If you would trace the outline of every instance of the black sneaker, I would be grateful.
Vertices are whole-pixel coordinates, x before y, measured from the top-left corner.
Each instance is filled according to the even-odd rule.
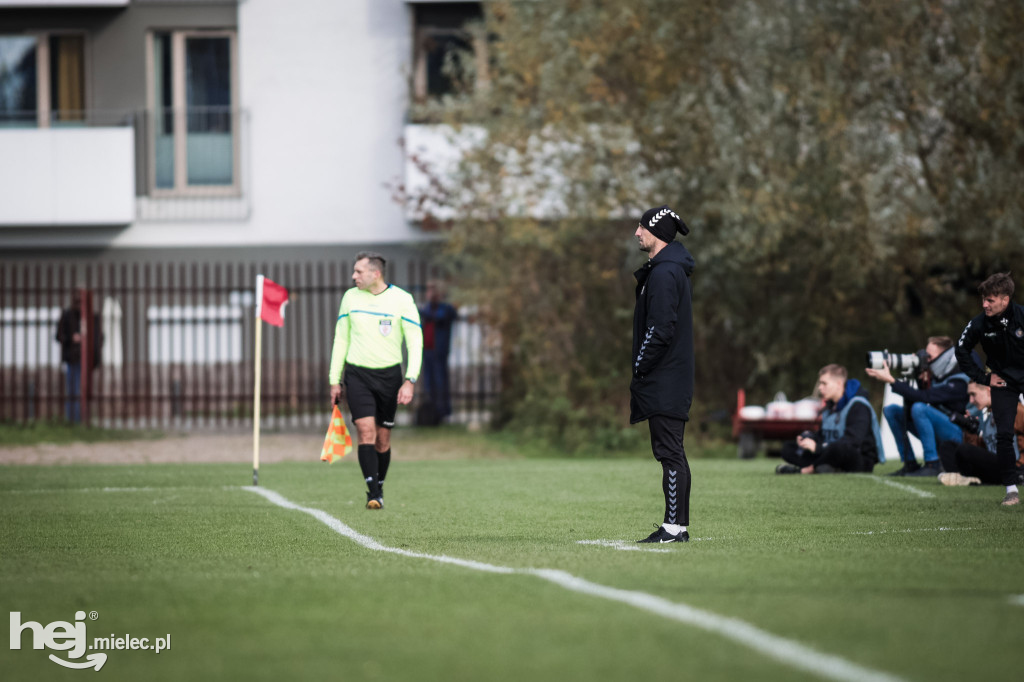
[[[382,509],[383,505],[383,501],[380,495],[375,496],[371,493],[367,491],[367,499],[366,508],[375,510]]]
[[[678,534],[674,535],[665,530],[663,526],[658,525],[653,533],[646,538],[636,541],[639,543],[659,543],[661,544],[675,542],[688,542],[689,538],[688,532],[684,531]]]
[[[926,462],[925,465],[905,474],[908,477],[929,477],[936,478],[942,471],[941,465],[937,460],[932,462]]]
[[[916,462],[912,464],[905,463],[899,470],[886,474],[889,476],[906,476],[919,469],[920,467]]]
[[[779,464],[775,469],[775,473],[780,475],[785,474],[799,474],[801,470],[797,466],[790,464]]]

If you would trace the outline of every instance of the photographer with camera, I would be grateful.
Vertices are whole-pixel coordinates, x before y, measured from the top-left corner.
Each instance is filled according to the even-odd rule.
[[[903,398],[903,405],[888,405],[883,408],[883,414],[895,438],[899,454],[904,466],[890,476],[936,476],[942,471],[937,449],[940,442],[948,440],[961,442],[962,430],[948,418],[949,413],[964,413],[968,401],[967,386],[969,382],[968,376],[960,371],[951,338],[944,336],[929,337],[923,353],[919,352],[917,362],[904,363],[904,370],[911,372],[918,368],[917,380],[922,387],[916,387],[906,379],[898,380],[891,374],[889,361],[883,360],[881,368],[867,367],[866,374],[891,385],[892,391]],[[925,465],[918,465],[907,434],[913,434],[921,441]]]
[[[1013,443],[1014,423],[1019,397],[1024,390],[1024,306],[1010,302],[1014,291],[1014,283],[1009,273],[998,273],[986,279],[977,289],[981,295],[983,312],[968,323],[958,342],[956,355],[962,369],[976,382],[991,387],[992,416],[996,426],[996,451],[1006,491],[1002,506],[1013,506],[1019,504],[1019,494],[1015,474]],[[987,373],[971,361],[971,352],[979,342],[986,355]]]
[[[981,411],[981,419],[965,414],[954,414],[949,417],[964,429],[964,443],[945,441],[939,445],[939,455],[945,472],[939,475],[939,482],[948,486],[959,486],[1002,483],[1002,476],[996,451],[996,427],[991,410],[991,391],[989,386],[971,382],[968,387],[970,402]],[[1024,458],[1021,454],[1024,444],[1024,405],[1018,401],[1014,423],[1015,479],[1019,485],[1024,479]]]
[[[825,404],[820,432],[804,431],[795,441],[783,444],[781,456],[787,463],[776,467],[776,474],[800,474],[855,472],[872,472],[882,446],[877,418],[858,380],[848,380],[847,368],[831,363],[820,370],[817,389]]]

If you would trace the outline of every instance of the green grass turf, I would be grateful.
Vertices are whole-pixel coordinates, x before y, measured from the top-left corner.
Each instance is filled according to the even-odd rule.
[[[158,430],[138,430],[110,429],[69,423],[60,419],[53,419],[21,423],[0,420],[0,446],[34,445],[41,443],[65,444],[75,442],[96,443],[108,441],[116,441],[163,438],[164,434]]]
[[[531,575],[499,575],[364,549],[306,514],[283,509],[242,488],[251,478],[246,465],[0,467],[0,613],[22,611],[22,621],[71,621],[78,609],[100,615],[86,624],[89,638],[114,634],[156,638],[171,634],[171,651],[112,651],[96,679],[117,680],[655,680],[820,679],[722,637],[618,603],[568,591]],[[694,459],[690,535],[700,539],[662,554],[576,544],[585,539],[632,540],[646,535],[661,515],[660,469],[652,460],[506,459],[402,462],[397,449],[382,512],[367,511],[355,457],[330,466],[317,462],[264,465],[260,484],[302,505],[320,509],[387,546],[514,567],[557,568],[599,584],[648,593],[733,618],[863,666],[910,680],[1011,679],[1018,675],[1024,608],[1011,600],[1024,592],[1024,507],[1000,508],[1000,488],[944,488],[932,480],[905,483],[935,496],[929,499],[859,476],[773,476],[774,462]],[[31,647],[31,632],[24,632],[21,651],[0,645],[0,677],[6,680],[78,679],[95,673],[62,669]]]

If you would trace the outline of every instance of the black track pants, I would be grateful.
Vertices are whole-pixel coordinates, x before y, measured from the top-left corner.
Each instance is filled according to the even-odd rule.
[[[664,523],[683,525],[689,525],[689,503],[691,484],[691,476],[683,444],[686,421],[664,416],[655,416],[648,419],[653,456],[662,464],[663,474],[662,484],[665,501]]]

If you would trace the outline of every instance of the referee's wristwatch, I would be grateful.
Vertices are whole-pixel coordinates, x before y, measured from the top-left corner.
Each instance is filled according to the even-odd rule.
[[[406,378],[405,380],[411,382],[409,383],[414,384],[416,383],[416,379],[407,377]]]

